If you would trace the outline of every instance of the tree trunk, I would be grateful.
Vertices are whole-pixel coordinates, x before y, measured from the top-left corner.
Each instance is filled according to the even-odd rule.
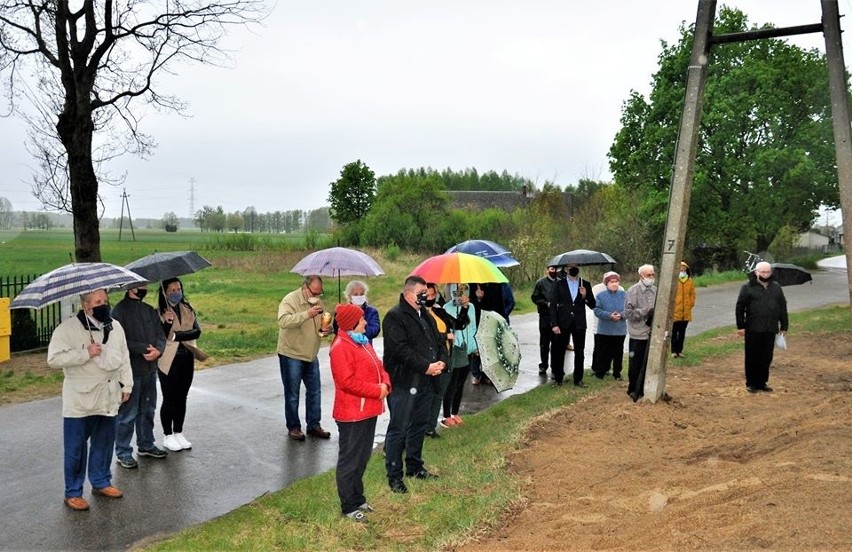
[[[68,103],[58,119],[57,131],[67,152],[75,245],[75,262],[101,262],[99,223],[97,211],[98,201],[98,184],[92,157],[92,140],[94,128],[90,110],[81,109],[84,113],[74,113],[75,108]]]

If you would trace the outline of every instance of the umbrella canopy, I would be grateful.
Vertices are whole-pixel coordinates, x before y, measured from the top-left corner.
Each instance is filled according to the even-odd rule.
[[[213,265],[194,251],[176,251],[174,252],[157,252],[136,260],[126,265],[125,268],[138,274],[150,282],[159,282],[192,273]]]
[[[498,392],[510,389],[514,386],[517,379],[521,359],[521,355],[518,337],[503,317],[492,311],[482,311],[476,335],[476,339],[481,360],[482,371],[486,374]]]
[[[306,256],[294,266],[291,272],[306,276],[310,275],[327,276],[338,276],[338,302],[341,297],[341,289],[340,280],[341,276],[378,276],[386,274],[375,260],[367,254],[357,250],[340,247],[334,247],[317,251]]]
[[[508,283],[507,277],[490,261],[482,257],[465,253],[456,252],[452,253],[446,253],[428,258],[411,271],[410,275],[418,275],[428,282],[439,284],[460,283]]]
[[[554,257],[548,262],[547,266],[565,266],[569,265],[586,266],[597,265],[616,264],[616,260],[608,254],[591,250],[581,249],[577,249],[560,254]]]
[[[781,263],[771,263],[772,271],[772,278],[782,286],[796,285],[803,284],[812,280],[811,274],[801,267],[793,264]]]
[[[11,303],[10,308],[33,308],[38,309],[66,298],[91,292],[101,289],[109,289],[135,283],[142,284],[148,282],[145,278],[125,268],[107,263],[75,263],[58,268],[37,278],[23,289]]]
[[[501,245],[495,242],[487,240],[478,240],[474,239],[465,241],[455,245],[448,249],[445,253],[460,252],[476,255],[487,259],[499,267],[512,267],[520,264],[511,254],[511,252]]]

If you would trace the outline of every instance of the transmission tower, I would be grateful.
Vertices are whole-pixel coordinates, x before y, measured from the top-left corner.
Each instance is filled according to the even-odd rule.
[[[189,218],[191,221],[194,217],[195,210],[194,206],[195,198],[195,178],[191,177],[189,181]]]

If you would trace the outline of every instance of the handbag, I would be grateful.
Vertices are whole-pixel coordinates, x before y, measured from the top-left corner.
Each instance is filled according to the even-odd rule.
[[[776,348],[783,350],[787,350],[787,345],[785,335],[781,333],[777,333],[775,339],[775,344]]]

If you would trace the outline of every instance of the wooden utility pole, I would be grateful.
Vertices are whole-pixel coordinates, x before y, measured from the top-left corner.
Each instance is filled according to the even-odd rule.
[[[836,154],[838,181],[845,245],[848,287],[850,300],[850,309],[852,309],[852,250],[848,241],[852,233],[852,131],[850,131],[850,116],[848,100],[848,84],[842,46],[838,5],[837,0],[822,0],[822,13],[823,33],[825,38],[834,134]]]
[[[123,221],[124,207],[127,206],[128,218],[130,228],[132,236],[132,240],[135,241],[135,233],[133,229],[132,221],[132,217],[130,213],[129,201],[126,193],[126,189],[123,189],[122,198],[122,203],[120,219],[119,238],[120,242],[122,237]]]
[[[698,7],[693,45],[687,77],[685,102],[680,125],[669,200],[669,207],[658,279],[657,297],[649,344],[648,361],[645,378],[644,397],[654,403],[664,394],[666,379],[665,365],[668,355],[669,333],[677,288],[675,284],[680,260],[682,259],[691,194],[705,83],[709,58],[710,42],[716,10],[716,0],[700,0]]]

